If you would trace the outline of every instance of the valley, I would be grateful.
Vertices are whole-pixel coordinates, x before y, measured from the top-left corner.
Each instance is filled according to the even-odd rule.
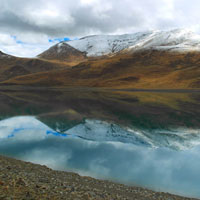
[[[143,199],[145,188],[150,189],[148,194],[160,195],[151,191],[161,191],[182,196],[200,198],[199,186],[200,136],[200,37],[192,32],[177,29],[169,31],[154,31],[120,35],[101,35],[87,36],[78,40],[59,42],[37,56],[33,58],[22,58],[13,56],[0,52],[0,155],[38,164],[30,166],[42,169],[40,165],[44,165],[52,169],[45,168],[44,172],[49,171],[51,175],[56,173],[55,180],[59,177],[60,172],[52,170],[64,171],[65,176],[71,176],[71,171],[85,177],[79,179],[84,181],[95,180],[84,176],[116,182],[130,186],[131,191],[142,191],[140,198]],[[29,164],[1,157],[3,161],[8,160],[22,166],[22,174],[29,172]],[[178,196],[166,195],[173,199],[185,199]],[[8,184],[8,179],[1,179],[0,184]],[[9,195],[23,195],[18,193],[8,190]],[[25,188],[25,191],[34,196],[36,194],[30,192],[30,188]],[[73,199],[71,192],[67,190],[66,195]],[[41,180],[36,177],[32,186]],[[13,179],[14,167],[9,177]],[[27,177],[22,175],[23,181],[27,182]],[[124,195],[128,199],[129,194],[125,191]],[[19,189],[10,183],[9,187]],[[56,190],[49,196],[54,197]],[[163,192],[160,199],[164,198],[165,194]],[[54,198],[64,198],[61,195]],[[104,196],[109,200],[111,196]],[[44,186],[50,188],[50,184]],[[64,191],[60,187],[60,193]],[[41,190],[38,195],[42,196]],[[109,182],[108,187],[113,184]]]

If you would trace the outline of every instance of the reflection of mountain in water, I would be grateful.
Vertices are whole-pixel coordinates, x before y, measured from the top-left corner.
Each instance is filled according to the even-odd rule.
[[[126,127],[122,127],[118,125],[105,122],[97,120],[87,120],[81,124],[74,127],[66,132],[71,135],[75,135],[80,137],[84,139],[91,140],[99,142],[103,141],[115,142],[130,143],[143,146],[154,147],[166,147],[179,150],[190,148],[200,144],[200,130],[190,129],[183,129],[161,130],[147,130],[135,129]]]
[[[167,147],[175,149],[182,149],[189,148],[199,143],[200,115],[200,97],[199,93],[188,92],[177,93],[173,92],[169,93],[159,92],[138,92],[112,91],[99,91],[86,89],[84,90],[68,90],[10,91],[0,92],[0,111],[1,115],[0,138],[5,134],[12,134],[13,129],[18,134],[23,132],[26,136],[27,132],[31,133],[33,137],[39,133],[38,127],[42,127],[42,138],[54,134],[64,136],[64,134],[71,135],[88,140],[97,141],[114,141],[152,147]],[[13,118],[15,116],[34,116],[36,117]],[[7,123],[6,127],[2,123]]]
[[[87,120],[69,129],[65,133],[61,133],[50,128],[35,118],[33,117],[16,117],[0,121],[0,139],[4,139],[15,138],[18,140],[26,141],[29,140],[34,141],[43,140],[47,138],[52,135],[62,137],[70,137],[81,138],[87,140],[91,140],[97,142],[118,142],[132,144],[147,147],[167,147],[167,148],[180,150],[190,148],[200,144],[200,131],[192,129],[172,130],[143,130],[130,128],[121,126],[116,124],[98,120]]]
[[[0,153],[9,156],[28,161],[45,165],[54,169],[71,171],[98,178],[109,179],[127,184],[137,184],[141,186],[157,190],[180,194],[188,196],[200,197],[199,184],[200,176],[199,172],[200,162],[200,94],[192,91],[179,93],[173,92],[136,92],[114,91],[74,90],[41,90],[37,91],[33,90],[25,91],[13,91],[5,90],[0,92]]]
[[[173,92],[137,92],[115,91],[104,91],[84,89],[71,89],[65,90],[50,90],[8,91],[10,90],[0,91],[0,119],[4,119],[16,116],[36,116],[41,121],[53,129],[63,132],[81,123],[86,119],[98,119],[102,121],[106,121],[123,126],[128,126],[136,127],[139,129],[167,129],[170,127],[200,128],[200,93],[186,92],[179,93]]]

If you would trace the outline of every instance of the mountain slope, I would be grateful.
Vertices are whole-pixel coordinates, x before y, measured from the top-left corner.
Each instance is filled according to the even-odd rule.
[[[5,80],[23,75],[32,74],[39,72],[44,72],[52,70],[58,70],[64,67],[65,67],[69,66],[65,63],[59,63],[51,62],[43,60],[32,58],[22,58],[16,57],[0,52],[0,81],[4,81]]]
[[[85,60],[86,58],[85,54],[76,49],[65,43],[58,43],[50,48],[44,52],[42,54],[38,55],[38,58],[49,60],[57,60],[69,62],[79,62]]]
[[[81,87],[79,86],[96,87],[123,88],[168,89],[200,88],[200,53],[196,52],[192,53],[176,53],[164,51],[145,51],[132,54],[117,55],[109,58],[104,58],[97,60],[90,60],[68,69],[63,69],[58,71],[38,73],[19,77],[4,82],[1,84],[12,84],[23,85],[60,87],[67,86],[74,86]]]
[[[185,51],[189,51],[200,50],[200,36],[188,30],[180,29],[174,29],[176,30],[164,31],[156,31],[140,32],[132,34],[118,35],[97,35],[85,37],[78,40],[71,41],[67,42],[63,42],[63,44],[68,44],[80,51],[85,52],[88,57],[94,57],[98,56],[111,55],[119,52],[123,50],[134,52],[140,50],[157,49],[162,50]]]
[[[22,59],[18,61],[13,57],[0,60],[0,65],[7,63],[7,67],[0,67],[1,79],[0,77],[1,84],[10,84],[55,87],[78,87],[82,86],[91,87],[126,88],[153,89],[181,89],[200,88],[200,36],[189,31],[177,29],[170,31],[153,31],[117,36],[91,36],[83,38],[79,40],[59,43],[40,55],[38,56],[43,59]],[[65,68],[70,65],[71,67]]]

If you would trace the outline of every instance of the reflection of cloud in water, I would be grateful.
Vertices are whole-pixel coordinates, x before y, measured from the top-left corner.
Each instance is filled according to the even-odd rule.
[[[39,140],[43,138],[44,138],[45,134],[44,135],[45,130],[46,130],[50,129],[44,124],[39,121],[34,117],[27,117],[23,116],[25,117],[15,117],[0,121],[0,139],[11,137],[19,138],[21,140]]]
[[[47,165],[55,169],[74,171],[78,172],[84,175],[88,175],[99,178],[105,178],[115,180],[124,183],[132,184],[137,183],[137,184],[159,190],[171,192],[189,196],[195,196],[200,197],[200,192],[199,188],[200,182],[200,176],[199,172],[200,166],[200,145],[184,151],[175,151],[171,149],[163,148],[150,148],[145,146],[123,143],[115,141],[110,142],[100,141],[102,142],[84,140],[76,138],[60,137],[50,134],[48,136],[46,130],[53,131],[46,126],[35,122],[37,125],[29,123],[29,125],[26,124],[26,128],[17,132],[16,137],[6,138],[6,136],[0,139],[0,152],[6,155],[14,156],[21,159]],[[16,127],[10,121],[9,127],[16,128],[20,128],[20,125],[16,123]],[[21,125],[27,121],[20,119]],[[35,129],[31,131],[32,124]],[[30,139],[24,140],[25,136]],[[4,130],[6,125],[4,121]],[[17,118],[13,119],[16,122]],[[0,127],[2,127],[1,122]]]
[[[26,116],[22,116],[24,117],[15,117],[0,121],[0,139],[15,137],[15,140],[19,139],[20,140],[39,140],[44,139],[48,136],[46,135],[52,135],[65,137],[68,135],[66,134],[62,134],[53,130],[38,120],[34,117]]]

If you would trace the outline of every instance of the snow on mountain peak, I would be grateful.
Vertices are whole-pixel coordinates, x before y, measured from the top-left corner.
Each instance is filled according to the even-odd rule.
[[[85,55],[77,49],[74,48],[68,44],[63,42],[61,42],[51,47],[47,50],[38,56],[39,58],[55,60],[60,60],[73,61],[77,59],[79,59],[81,60],[85,58]]]
[[[132,51],[142,50],[149,49],[166,50],[175,51],[200,51],[200,35],[196,34],[189,30],[185,29],[175,29],[168,31],[154,31],[140,32],[131,34],[117,35],[99,35],[87,36],[82,38],[78,40],[63,42],[68,44],[80,51],[86,53],[88,57],[110,55],[117,53],[123,50]]]

